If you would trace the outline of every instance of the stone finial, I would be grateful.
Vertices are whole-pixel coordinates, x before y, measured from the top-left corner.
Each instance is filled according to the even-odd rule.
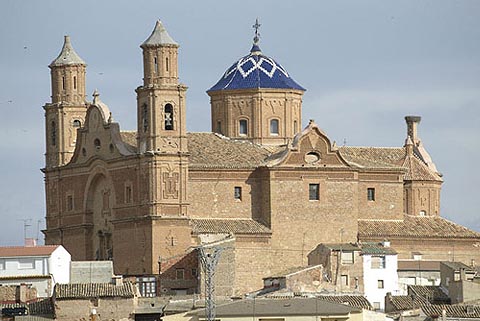
[[[406,149],[407,156],[412,156],[413,154],[413,149],[414,145],[413,142],[411,138],[411,136],[407,136],[407,140],[406,138],[404,146]]]

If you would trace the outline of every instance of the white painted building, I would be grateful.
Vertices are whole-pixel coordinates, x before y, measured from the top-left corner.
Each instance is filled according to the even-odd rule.
[[[0,285],[13,285],[26,284],[37,289],[37,293],[38,297],[48,297],[52,295],[54,287],[56,283],[69,283],[70,275],[70,268],[71,256],[62,245],[56,245],[54,246],[13,247],[0,247]]]
[[[393,249],[389,247],[389,242],[377,243],[368,243],[366,242],[361,244],[363,263],[364,289],[365,297],[371,302],[375,309],[385,310],[385,297],[388,292],[390,292],[395,295],[397,294],[399,290],[398,285],[397,262],[397,253]]]

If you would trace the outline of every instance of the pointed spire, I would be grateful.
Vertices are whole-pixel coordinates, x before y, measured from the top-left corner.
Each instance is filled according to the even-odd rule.
[[[255,24],[252,26],[255,30],[255,35],[253,39],[253,45],[250,51],[252,53],[261,53],[261,50],[258,44],[259,43],[260,37],[259,29],[261,25],[258,20],[258,18],[257,17]]]
[[[78,55],[73,48],[70,41],[70,37],[67,35],[64,36],[64,44],[59,56],[48,66],[51,67],[67,65],[86,65],[86,64]]]
[[[406,139],[404,147],[406,148],[406,152],[407,156],[413,156],[413,151],[414,145],[410,135]]]
[[[150,36],[142,43],[141,47],[148,46],[170,45],[173,45],[178,46],[178,43],[173,40],[170,36],[160,20],[157,20],[155,27]]]

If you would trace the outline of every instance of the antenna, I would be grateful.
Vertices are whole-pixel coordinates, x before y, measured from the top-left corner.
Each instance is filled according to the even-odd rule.
[[[39,238],[40,229],[40,225],[42,221],[40,218],[38,221],[37,219],[37,227],[36,240],[36,244],[38,244]]]
[[[31,224],[28,224],[33,220],[31,219],[17,219],[17,221],[21,221],[23,222],[24,236],[24,244],[25,246],[25,242],[27,238],[27,227],[31,226]]]

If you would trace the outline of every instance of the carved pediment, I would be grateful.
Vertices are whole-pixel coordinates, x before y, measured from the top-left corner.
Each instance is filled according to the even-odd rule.
[[[307,127],[302,132],[297,134],[294,139],[292,144],[285,150],[273,156],[267,166],[291,166],[314,167],[349,167],[347,163],[342,157],[335,146],[333,146],[325,133],[311,120]]]
[[[86,163],[92,159],[100,158],[101,159],[111,159],[127,155],[135,154],[128,145],[123,142],[121,137],[118,123],[113,122],[111,114],[107,106],[99,100],[97,96],[93,103],[88,108],[84,126],[78,130],[75,150],[70,164]]]

